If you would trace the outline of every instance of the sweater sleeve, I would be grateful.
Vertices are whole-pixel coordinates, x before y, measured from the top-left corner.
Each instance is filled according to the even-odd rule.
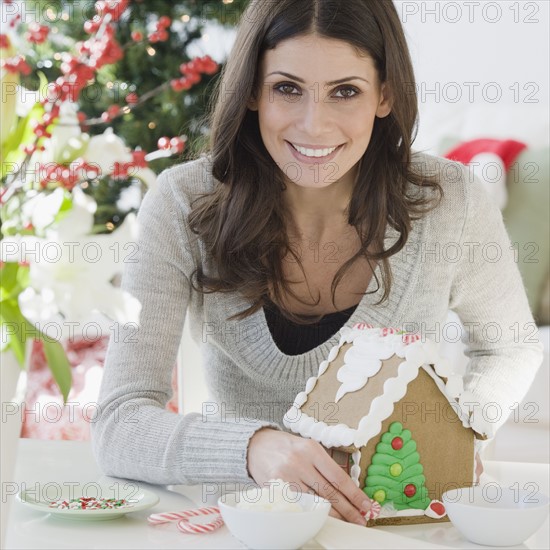
[[[185,206],[177,202],[171,187],[171,178],[169,169],[158,178],[156,187],[146,194],[138,214],[139,235],[136,261],[125,263],[121,287],[139,299],[142,305],[139,326],[123,325],[112,331],[106,358],[98,405],[98,413],[91,425],[92,447],[98,465],[108,475],[159,484],[192,484],[222,481],[252,483],[247,471],[247,451],[249,440],[256,431],[265,425],[279,430],[275,424],[253,420],[245,422],[218,421],[197,413],[182,415],[165,410],[165,406],[172,394],[171,380],[191,292],[189,278],[195,265],[187,238]]]
[[[456,271],[451,290],[450,309],[457,313],[465,328],[462,339],[466,347],[465,352],[469,359],[464,378],[464,393],[460,400],[469,412],[473,429],[480,434],[491,438],[525,396],[543,360],[543,346],[538,337],[538,330],[530,310],[513,248],[503,222],[502,214],[487,194],[480,181],[473,177],[465,166],[464,173],[464,186],[466,194],[466,216],[460,242],[462,255]]]

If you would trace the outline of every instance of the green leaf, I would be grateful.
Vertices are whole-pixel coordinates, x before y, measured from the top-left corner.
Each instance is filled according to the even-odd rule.
[[[26,338],[28,335],[26,328],[29,324],[27,320],[23,317],[16,299],[2,301],[0,309],[0,323],[5,330],[9,327],[14,330],[8,335],[8,347],[12,350],[22,369],[25,363],[25,352]]]
[[[26,155],[21,148],[34,142],[35,140],[33,121],[40,121],[45,111],[44,106],[37,102],[32,108],[26,117],[25,117],[18,122],[14,130],[2,146],[2,155],[1,178],[4,178],[11,170],[11,164],[19,164],[25,159]]]
[[[69,214],[73,207],[72,195],[69,191],[65,191],[64,194],[63,200],[59,209],[54,219],[54,224],[61,221]]]
[[[82,156],[88,147],[90,138],[88,134],[82,134],[78,137],[73,137],[69,139],[62,151],[58,151],[53,160],[60,164],[68,165],[78,158]],[[49,130],[52,131],[59,122],[58,120]]]
[[[43,343],[45,356],[53,377],[57,384],[63,396],[64,403],[66,404],[72,381],[71,367],[64,350],[61,344],[57,341],[52,339],[42,333],[40,339]]]
[[[19,264],[15,262],[5,262],[0,270],[0,301],[7,299],[11,295],[14,288],[17,284],[17,277],[19,269]]]
[[[21,367],[25,365],[26,342],[28,338],[36,338],[42,341],[46,360],[55,381],[66,404],[72,381],[71,367],[62,345],[57,341],[49,337],[31,324],[22,314],[16,299],[2,301],[0,311],[0,323],[4,329],[7,325],[14,328],[13,332],[10,331],[8,343],[3,349],[10,347]]]

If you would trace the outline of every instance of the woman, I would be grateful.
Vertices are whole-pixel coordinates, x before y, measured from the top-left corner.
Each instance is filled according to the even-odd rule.
[[[378,326],[404,326],[439,340],[448,310],[453,308],[469,328],[470,361],[464,383],[476,404],[497,403],[505,416],[492,425],[479,414],[473,426],[483,436],[491,436],[528,389],[542,358],[541,345],[527,341],[533,321],[500,213],[462,165],[410,151],[417,117],[413,69],[400,21],[392,2],[375,0],[255,0],[243,15],[234,48],[223,72],[211,118],[211,143],[201,158],[166,171],[145,198],[140,211],[139,260],[127,265],[122,286],[142,302],[141,325],[134,336],[129,326],[110,342],[100,397],[100,412],[92,431],[96,459],[107,474],[157,483],[262,482],[275,477],[298,483],[302,489],[331,498],[334,516],[364,525],[369,502],[319,444],[282,431],[282,416],[337,341],[340,327],[362,321]],[[193,338],[202,346],[203,362],[212,402],[204,404],[203,414],[175,415],[163,409],[171,393],[171,375],[187,309]],[[498,261],[489,261],[480,253],[486,243],[496,243],[502,253]],[[490,322],[502,327],[500,340],[487,339],[484,330]],[[456,245],[461,257],[433,253],[448,243]]]

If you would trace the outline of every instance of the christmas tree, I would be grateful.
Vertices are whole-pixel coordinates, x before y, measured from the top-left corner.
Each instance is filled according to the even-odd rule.
[[[402,423],[394,422],[389,427],[388,431],[382,435],[381,440],[377,445],[370,465],[367,470],[367,476],[364,491],[368,496],[383,505],[391,503],[396,510],[401,510],[409,508],[425,510],[430,504],[419,454],[416,449],[416,444],[409,429],[403,429]]]
[[[166,0],[101,0],[95,3],[72,0],[57,1],[39,0],[31,5],[3,0],[4,15],[30,48],[19,53],[18,64],[9,68],[18,71],[23,86],[29,90],[40,90],[41,78],[52,84],[64,77],[63,87],[69,82],[73,87],[67,99],[78,102],[81,130],[92,136],[101,134],[110,127],[137,156],[138,166],[151,168],[157,174],[167,167],[196,157],[197,152],[208,138],[209,129],[203,120],[223,58],[216,63],[206,55],[192,56],[187,52],[190,45],[204,44],[206,28],[214,23],[227,27],[235,26],[248,0],[189,0],[178,2]],[[85,189],[97,201],[96,222],[97,231],[110,231],[121,224],[127,212],[120,210],[120,193],[137,182],[131,176],[135,163],[116,166],[114,177],[91,178]],[[78,63],[79,56],[88,55],[87,44],[102,44],[101,63],[95,66]],[[42,130],[47,135],[57,116],[55,110]]]

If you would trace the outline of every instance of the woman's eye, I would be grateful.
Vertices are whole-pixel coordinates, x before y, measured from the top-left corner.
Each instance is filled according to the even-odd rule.
[[[354,97],[360,93],[355,87],[347,86],[349,87],[344,87],[339,89],[337,93],[341,93],[344,94],[336,97],[338,97],[347,100],[345,99],[350,99]]]
[[[285,96],[298,95],[298,94],[292,92],[292,90],[296,90],[296,88],[294,85],[286,83],[275,85],[274,89],[278,92]]]

